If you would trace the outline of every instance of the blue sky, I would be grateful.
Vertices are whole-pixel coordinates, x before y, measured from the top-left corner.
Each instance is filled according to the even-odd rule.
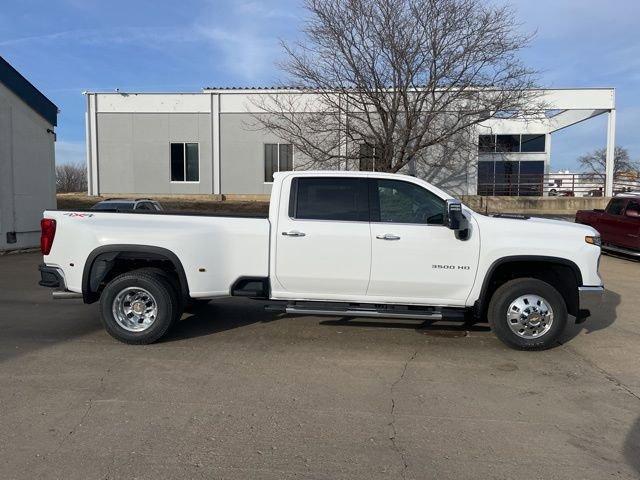
[[[58,162],[84,161],[84,91],[112,91],[117,88],[124,91],[198,91],[205,86],[256,86],[272,84],[281,78],[274,63],[280,56],[279,38],[294,39],[305,16],[298,0],[183,0],[179,1],[141,0],[4,0],[0,15],[0,54],[61,108],[56,149]],[[525,30],[538,32],[532,44],[523,54],[523,60],[541,72],[540,84],[550,87],[615,87],[618,114],[617,144],[627,147],[635,160],[640,157],[640,0],[512,0],[512,5]],[[555,134],[552,145],[552,169],[573,168],[577,156],[605,144],[606,118],[602,116]]]

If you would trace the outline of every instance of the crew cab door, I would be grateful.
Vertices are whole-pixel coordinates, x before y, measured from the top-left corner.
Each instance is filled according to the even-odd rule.
[[[630,199],[626,205],[624,215],[620,216],[619,223],[620,232],[619,235],[619,246],[636,250],[640,249],[640,201]]]
[[[617,245],[621,245],[624,240],[623,226],[622,223],[623,215],[627,202],[627,198],[612,198],[599,220],[596,229],[600,234],[603,242]]]
[[[478,231],[472,228],[467,240],[456,239],[455,232],[444,225],[446,202],[419,184],[393,179],[371,178],[370,185],[372,260],[370,284],[367,293],[373,303],[377,299],[398,303],[416,303],[450,305],[464,305],[473,285],[478,263],[479,241]]]
[[[272,287],[274,298],[280,297],[320,300],[348,300],[365,295],[369,279],[371,251],[367,181],[364,177],[299,176],[292,179],[288,190],[286,182],[283,186],[277,223],[273,238],[275,242],[275,283]]]

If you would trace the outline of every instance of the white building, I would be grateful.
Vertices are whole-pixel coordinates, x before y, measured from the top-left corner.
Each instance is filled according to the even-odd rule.
[[[273,171],[296,168],[297,152],[283,140],[268,132],[250,127],[255,121],[254,115],[261,112],[255,99],[267,97],[275,93],[294,95],[298,92],[268,89],[206,89],[198,93],[87,93],[87,156],[90,194],[269,194]],[[615,132],[615,91],[610,88],[540,90],[539,96],[548,109],[547,118],[518,120],[494,117],[479,128],[479,151],[473,153],[472,169],[464,175],[465,183],[454,192],[458,194],[537,194],[526,180],[547,173],[550,160],[552,133],[601,114],[609,114],[607,149],[612,160]],[[494,184],[490,192],[487,183]],[[350,169],[359,167],[346,165]]]
[[[0,250],[31,247],[38,245],[40,234],[40,220],[45,209],[55,208],[56,204],[54,143],[55,139],[54,129],[57,123],[58,108],[0,56]]]

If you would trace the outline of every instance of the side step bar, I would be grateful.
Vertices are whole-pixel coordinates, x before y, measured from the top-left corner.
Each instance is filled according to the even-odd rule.
[[[611,245],[602,245],[601,247],[603,251],[604,250],[623,254],[631,256],[638,258],[640,258],[640,251],[637,251]]]
[[[440,320],[444,317],[441,312],[427,313],[418,312],[414,313],[398,313],[390,311],[386,311],[359,309],[354,310],[348,309],[321,309],[293,307],[286,307],[284,312],[295,314],[340,316],[361,317],[392,318],[431,320]]]
[[[346,303],[334,302],[299,302],[273,301],[265,306],[265,310],[290,314],[329,316],[358,317],[383,318],[412,319],[426,321],[437,321],[441,320],[464,321],[468,318],[467,309],[462,308],[418,306],[412,305],[391,305]]]

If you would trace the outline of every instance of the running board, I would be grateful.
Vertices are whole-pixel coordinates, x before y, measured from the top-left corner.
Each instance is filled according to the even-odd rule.
[[[284,312],[291,314],[320,315],[337,316],[360,317],[391,318],[413,319],[424,320],[440,320],[444,317],[441,312],[425,313],[418,312],[412,313],[400,313],[389,311],[358,309],[326,309],[299,307],[293,307],[287,306]]]
[[[628,255],[635,257],[640,258],[640,251],[637,251],[614,246],[610,245],[603,245],[600,247],[604,250],[623,254]]]

